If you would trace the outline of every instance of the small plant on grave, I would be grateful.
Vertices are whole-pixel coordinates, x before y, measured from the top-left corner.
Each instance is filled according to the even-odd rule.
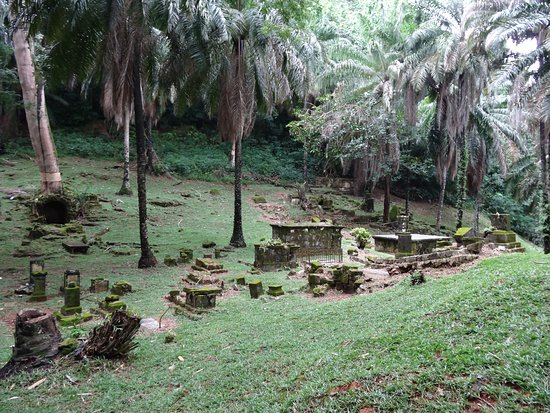
[[[420,271],[414,271],[411,275],[410,279],[411,285],[419,285],[423,283],[425,283],[426,280],[424,274]]]
[[[370,232],[366,229],[361,227],[357,227],[352,230],[351,233],[354,237],[357,243],[359,249],[363,249],[368,245],[371,238],[371,236]]]

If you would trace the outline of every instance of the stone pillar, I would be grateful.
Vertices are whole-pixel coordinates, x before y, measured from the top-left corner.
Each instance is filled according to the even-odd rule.
[[[38,301],[47,301],[46,290],[46,281],[47,271],[41,271],[32,273],[32,277],[34,281],[34,285],[33,292],[29,300],[37,302]]]
[[[249,289],[251,297],[252,298],[259,298],[262,294],[263,296],[263,286],[261,281],[258,280],[249,282]]]
[[[45,267],[45,263],[43,258],[38,258],[36,259],[31,259],[29,265],[30,272],[29,273],[29,284],[34,284],[33,273],[39,272],[43,272]]]
[[[70,282],[64,289],[64,305],[61,310],[61,313],[66,316],[71,315],[82,312],[82,309],[80,305],[80,286],[74,282]]]
[[[398,240],[397,245],[397,249],[396,258],[406,256],[412,255],[412,234],[406,232],[397,233]]]
[[[236,278],[236,284],[239,285],[244,285],[242,286],[246,285],[246,280],[244,276],[240,276]]]
[[[399,215],[397,219],[397,232],[400,233],[406,233],[408,232],[409,218],[407,215]]]
[[[365,211],[368,213],[373,213],[374,211],[374,198],[367,198],[365,201]]]

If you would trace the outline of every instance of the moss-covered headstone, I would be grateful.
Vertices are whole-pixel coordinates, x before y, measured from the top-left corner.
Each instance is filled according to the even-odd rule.
[[[259,280],[254,280],[256,281],[252,281],[248,284],[251,297],[256,299],[263,295],[263,286],[261,281]]]

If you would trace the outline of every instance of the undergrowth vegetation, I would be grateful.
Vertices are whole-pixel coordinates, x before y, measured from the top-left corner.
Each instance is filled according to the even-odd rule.
[[[215,132],[203,133],[192,126],[173,132],[152,132],[155,149],[165,167],[174,174],[183,178],[193,179],[230,181],[233,175],[229,159],[231,144],[227,142],[221,142],[219,137]],[[303,150],[297,142],[276,136],[265,137],[253,136],[243,141],[243,171],[246,178],[255,180],[265,178],[287,182],[300,182],[303,178]],[[95,135],[71,129],[57,129],[54,133],[57,150],[60,156],[76,156],[91,159],[110,159],[123,161],[123,143],[120,139],[99,134]],[[33,156],[33,151],[28,139],[12,139],[7,142],[7,153]],[[136,140],[131,138],[132,145]],[[132,148],[131,155],[136,152]],[[311,161],[313,167],[315,161]]]

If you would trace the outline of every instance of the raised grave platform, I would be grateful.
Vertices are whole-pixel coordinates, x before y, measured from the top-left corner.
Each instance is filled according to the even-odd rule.
[[[298,224],[271,224],[272,230],[272,238],[281,240],[284,243],[297,245],[299,248],[295,254],[298,261],[308,261],[341,262],[343,257],[341,244],[342,238],[341,231],[344,227],[326,223],[300,223]]]
[[[438,241],[450,241],[451,237],[417,234],[411,234],[411,255],[418,255],[431,253],[435,250]],[[372,235],[375,242],[375,250],[381,252],[392,254],[398,253],[398,235],[393,234]]]

